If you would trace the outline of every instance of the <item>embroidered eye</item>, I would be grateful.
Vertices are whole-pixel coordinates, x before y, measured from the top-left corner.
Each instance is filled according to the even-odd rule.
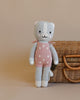
[[[39,33],[41,33],[41,30],[39,30]]]
[[[51,34],[51,30],[49,33]]]

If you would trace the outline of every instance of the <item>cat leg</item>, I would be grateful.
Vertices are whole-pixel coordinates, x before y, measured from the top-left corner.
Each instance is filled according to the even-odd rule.
[[[35,80],[35,86],[37,87],[41,87],[41,83],[42,71],[42,67],[38,67],[37,65],[36,69]]]
[[[44,67],[43,72],[42,81],[42,85],[43,87],[47,87],[48,86],[49,76],[50,71],[50,67]]]

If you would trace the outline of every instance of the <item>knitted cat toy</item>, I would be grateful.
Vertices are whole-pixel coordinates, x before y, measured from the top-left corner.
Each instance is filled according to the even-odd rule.
[[[49,77],[52,76],[53,76],[53,74],[50,69],[51,67],[52,61],[53,59],[54,64],[57,65],[58,63],[58,56],[56,51],[52,44],[50,42],[53,37],[55,25],[53,23],[42,21],[38,21],[40,22],[36,22],[34,28],[34,33],[37,41],[35,42],[33,47],[32,47],[30,56],[29,61],[31,65],[33,65],[35,61],[36,68],[35,81],[36,88],[37,87],[42,87],[40,86],[45,87],[49,86],[48,85]]]

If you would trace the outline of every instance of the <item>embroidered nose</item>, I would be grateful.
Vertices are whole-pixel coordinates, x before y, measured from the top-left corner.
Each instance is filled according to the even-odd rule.
[[[45,35],[42,35],[43,38]]]
[[[42,37],[47,37],[49,35],[47,34],[43,34]]]
[[[47,38],[47,36],[43,35],[42,34],[42,38]]]

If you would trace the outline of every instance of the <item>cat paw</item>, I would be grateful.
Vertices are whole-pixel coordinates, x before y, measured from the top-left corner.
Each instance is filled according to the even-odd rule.
[[[35,81],[35,85],[37,88],[41,87],[41,81]]]
[[[32,66],[34,63],[34,58],[30,58],[29,61],[29,62]]]
[[[47,87],[48,85],[48,81],[42,81],[42,85],[41,83],[42,87]]]

